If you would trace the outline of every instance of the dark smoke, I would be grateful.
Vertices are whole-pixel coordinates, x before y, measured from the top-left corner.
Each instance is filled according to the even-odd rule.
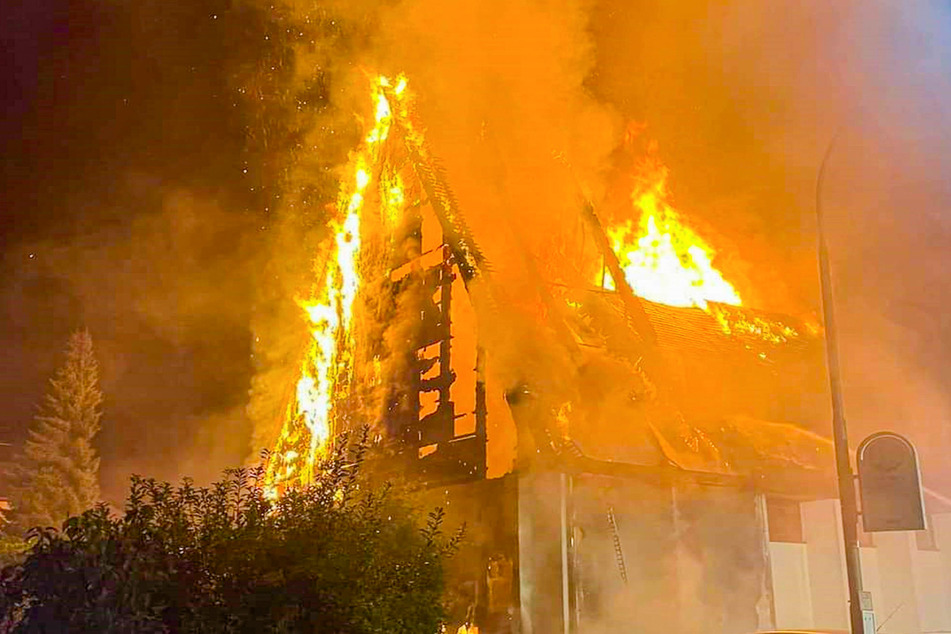
[[[89,326],[102,367],[106,397],[101,440],[103,493],[112,500],[124,490],[130,470],[177,479],[184,455],[201,454],[191,473],[203,479],[241,457],[248,432],[243,413],[251,367],[250,305],[270,194],[266,156],[247,139],[260,106],[243,99],[240,80],[274,53],[265,36],[269,18],[261,9],[213,0],[174,3],[53,0],[6,8],[2,28],[5,97],[4,158],[0,171],[3,216],[2,309],[3,441],[19,443],[72,328]],[[209,443],[205,420],[211,418],[224,433]],[[236,451],[233,436],[242,438]]]

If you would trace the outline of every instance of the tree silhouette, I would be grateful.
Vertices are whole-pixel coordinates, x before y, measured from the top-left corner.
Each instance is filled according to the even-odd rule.
[[[92,443],[100,428],[102,394],[99,388],[99,372],[93,349],[92,339],[88,331],[81,330],[72,334],[68,343],[65,362],[50,381],[50,387],[29,430],[29,435],[22,452],[13,463],[11,499],[13,503],[12,522],[14,528],[22,532],[36,526],[57,526],[68,517],[79,513],[95,505],[99,498],[98,472],[99,459]]]

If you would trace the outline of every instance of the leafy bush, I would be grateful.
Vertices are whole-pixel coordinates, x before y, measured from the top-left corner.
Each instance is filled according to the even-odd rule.
[[[310,487],[290,492],[271,502],[260,485],[261,470],[234,470],[210,488],[198,488],[186,479],[180,487],[134,476],[124,515],[115,516],[103,504],[65,522],[61,532],[50,528],[32,530],[33,545],[24,562],[4,569],[0,581],[1,632],[305,632],[343,634],[382,633],[436,633],[441,626],[442,560],[457,547],[461,533],[445,539],[441,531],[443,512],[437,508],[420,530],[407,508],[398,502],[387,487],[370,487],[360,473],[364,445],[348,449],[341,442]]]

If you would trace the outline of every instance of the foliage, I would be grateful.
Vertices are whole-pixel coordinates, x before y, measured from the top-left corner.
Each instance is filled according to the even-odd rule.
[[[30,546],[29,542],[16,536],[4,533],[0,533],[0,568],[17,563],[24,559]]]
[[[383,633],[436,633],[441,623],[442,561],[456,548],[460,535],[445,539],[441,532],[442,510],[433,511],[422,530],[414,523],[412,514],[384,487],[372,487],[360,473],[365,441],[348,448],[342,442],[326,460],[313,486],[289,492],[273,502],[259,484],[262,470],[230,470],[226,478],[208,488],[198,488],[186,479],[180,487],[134,476],[124,515],[116,517],[101,505],[65,522],[62,531],[36,529],[36,542],[23,564],[5,569],[0,584],[0,604],[7,632],[89,631],[104,632],[307,632],[342,634]]]
[[[92,338],[87,330],[72,333],[67,346],[66,361],[53,378],[43,403],[30,428],[23,452],[16,459],[12,468],[10,497],[14,506],[11,516],[14,528],[24,531],[34,526],[55,526],[68,517],[92,507],[99,499],[98,471],[99,461],[92,443],[100,428],[102,394],[98,387],[99,377],[98,364],[94,356]]]

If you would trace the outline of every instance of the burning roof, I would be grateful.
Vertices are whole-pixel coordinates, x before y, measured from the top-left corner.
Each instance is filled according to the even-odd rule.
[[[633,180],[630,215],[604,229],[590,203],[578,209],[593,231],[603,261],[594,285],[552,287],[543,280],[541,328],[550,329],[573,363],[574,381],[557,383],[543,375],[556,369],[537,368],[526,393],[547,392],[530,408],[510,400],[521,447],[577,448],[606,459],[735,473],[772,465],[812,468],[826,458],[808,428],[815,398],[825,393],[816,383],[818,329],[795,319],[744,308],[738,291],[715,266],[715,252],[668,202],[667,169],[653,158],[641,164]],[[484,257],[412,112],[412,98],[405,78],[373,80],[374,120],[344,172],[337,209],[329,221],[330,235],[315,264],[316,283],[301,304],[312,332],[292,398],[268,466],[267,483],[273,492],[308,481],[332,434],[352,426],[358,413],[366,420],[373,390],[402,383],[398,373],[439,368],[438,377],[415,381],[419,390],[439,390],[438,410],[426,418],[439,421],[451,438],[456,414],[447,399],[456,372],[443,367],[449,352],[448,294],[427,310],[437,284],[451,284],[456,269],[470,296],[481,296],[481,320],[505,321]],[[430,274],[421,268],[423,207],[435,216],[447,256]],[[417,356],[409,365],[403,360],[415,329],[423,328],[428,314],[438,331],[443,363]],[[393,278],[394,266],[408,267],[416,276],[399,283]],[[404,293],[413,288],[417,299],[382,301],[383,294]],[[408,322],[399,337],[385,335],[399,319]],[[419,429],[420,458],[429,453]],[[762,421],[795,421],[799,426]]]

